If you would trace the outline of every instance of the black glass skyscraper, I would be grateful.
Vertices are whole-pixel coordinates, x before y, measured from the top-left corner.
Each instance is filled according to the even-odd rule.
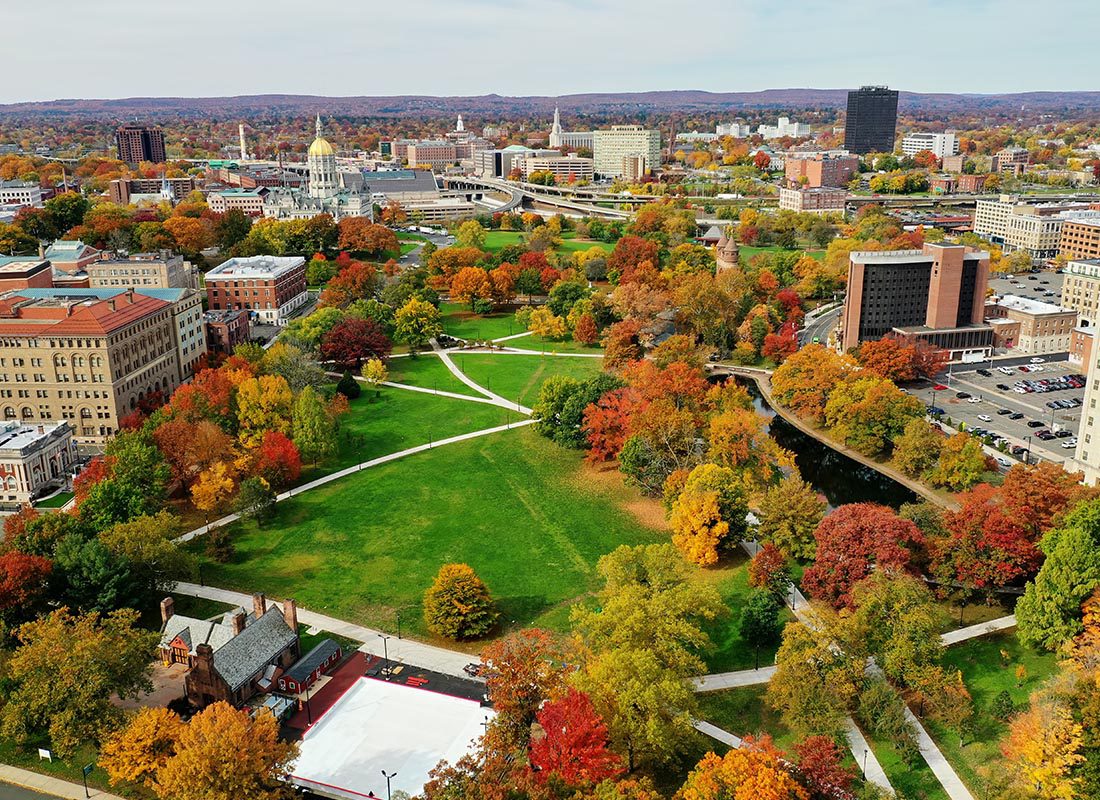
[[[847,111],[845,127],[845,148],[851,152],[859,154],[874,152],[888,153],[893,151],[896,131],[898,96],[899,91],[877,86],[865,86],[855,91],[849,91],[847,99]]]

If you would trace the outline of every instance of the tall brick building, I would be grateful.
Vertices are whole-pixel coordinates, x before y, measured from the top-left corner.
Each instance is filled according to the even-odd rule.
[[[244,258],[232,258],[205,274],[209,310],[248,310],[266,324],[284,324],[288,316],[308,301],[305,271],[305,260],[301,257],[256,256]]]
[[[147,127],[139,125],[122,125],[116,131],[116,142],[119,160],[132,165],[145,161],[155,163],[163,163],[166,159],[166,154],[163,131],[158,127]]]

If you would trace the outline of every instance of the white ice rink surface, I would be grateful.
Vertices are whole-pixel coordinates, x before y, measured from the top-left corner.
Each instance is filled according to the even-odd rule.
[[[402,790],[414,796],[420,793],[430,771],[443,759],[453,763],[471,750],[475,741],[483,732],[482,723],[495,713],[477,702],[412,687],[363,677],[359,679],[305,735],[292,774],[308,787],[311,782],[319,783],[328,793],[352,798],[370,796],[386,798],[386,781],[380,771],[398,774],[390,783],[392,791]]]

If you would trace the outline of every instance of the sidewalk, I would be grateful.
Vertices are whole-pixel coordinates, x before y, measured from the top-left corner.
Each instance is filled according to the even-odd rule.
[[[7,783],[56,797],[72,800],[84,800],[85,796],[84,786],[5,764],[0,764],[0,782]],[[89,787],[89,795],[97,800],[123,800],[123,798]]]

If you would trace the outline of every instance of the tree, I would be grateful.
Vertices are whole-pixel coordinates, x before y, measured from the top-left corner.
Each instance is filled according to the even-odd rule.
[[[772,748],[750,748],[732,749],[720,757],[712,752],[705,755],[688,776],[677,795],[682,800],[748,800],[753,797],[762,800],[809,800],[810,796],[807,790],[796,781],[780,760],[777,752]]]
[[[1040,541],[1039,546],[1046,558],[1035,579],[1027,585],[1024,595],[1017,605],[1018,633],[1021,643],[1054,651],[1081,631],[1081,605],[1100,583],[1100,500],[1092,500],[1080,504],[1068,514],[1060,527],[1051,530]]]
[[[859,346],[858,359],[863,367],[882,378],[896,382],[913,380],[917,375],[914,360],[915,348],[899,337],[888,335],[881,339],[864,342]]]
[[[152,689],[148,674],[160,634],[138,628],[138,612],[125,608],[103,616],[96,613],[73,615],[64,607],[46,616],[20,626],[13,633],[18,644],[7,665],[4,707],[0,707],[0,734],[21,744],[34,737],[47,736],[54,751],[66,758],[84,741],[99,741],[122,721],[122,712],[112,701],[112,693],[127,700]]]
[[[774,544],[767,541],[756,553],[752,558],[749,565],[749,585],[766,591],[779,602],[784,601],[792,584],[792,578],[786,555]]]
[[[64,602],[83,611],[107,612],[124,607],[139,607],[149,588],[141,582],[133,572],[127,558],[112,554],[99,538],[85,538],[78,532],[68,534],[58,542],[54,550],[54,563],[59,579],[60,594]]]
[[[768,705],[780,712],[784,722],[796,732],[803,735],[819,734],[832,735],[842,733],[842,721],[848,706],[858,694],[857,689],[867,666],[838,647],[832,635],[833,624],[829,615],[810,611],[811,626],[797,621],[788,623],[783,631],[782,642],[775,659],[776,671],[768,685],[766,699]]]
[[[856,368],[854,363],[848,356],[841,356],[821,345],[809,344],[787,359],[772,375],[772,389],[775,398],[800,416],[819,422],[824,422],[826,404],[833,390],[846,374]]]
[[[252,470],[253,474],[264,479],[273,488],[285,488],[297,481],[301,471],[301,459],[298,449],[285,434],[275,431],[266,431],[255,452]]]
[[[524,742],[540,708],[550,699],[560,696],[564,690],[566,675],[559,665],[564,659],[561,647],[550,632],[539,629],[523,629],[490,643],[482,650],[481,659],[487,689],[497,715],[495,719],[511,740]]]
[[[392,348],[391,342],[375,321],[349,317],[336,324],[325,336],[320,348],[321,357],[347,369],[358,369],[364,360],[374,358],[383,359],[387,358]]]
[[[857,503],[841,506],[823,520],[815,532],[816,548],[815,562],[803,575],[802,586],[814,596],[839,608],[850,604],[852,587],[869,574],[873,566],[879,569],[890,567],[904,570],[910,565],[912,557],[911,549],[923,544],[923,537],[915,524],[899,517],[890,508],[872,503]]]
[[[493,294],[493,286],[488,273],[482,267],[472,266],[461,268],[451,281],[450,292],[451,299],[456,302],[470,305],[472,309],[476,300],[489,300]]]
[[[719,547],[729,532],[729,524],[721,517],[717,492],[685,492],[680,494],[673,506],[670,521],[673,532],[673,542],[688,561],[701,566],[711,566],[717,563]]]
[[[240,439],[247,444],[254,444],[262,440],[264,434],[268,431],[289,432],[291,427],[291,413],[294,400],[293,394],[286,380],[280,376],[263,375],[246,379],[238,386],[237,397],[237,415],[240,428]]]
[[[718,413],[710,418],[708,457],[717,464],[727,467],[738,473],[750,491],[758,492],[779,481],[782,466],[793,466],[793,456],[787,451],[783,450],[767,432],[768,420],[753,410],[733,409]]]
[[[835,386],[829,396],[825,409],[825,422],[844,442],[863,454],[873,456],[886,452],[892,447],[893,440],[899,437],[911,419],[923,417],[923,406],[917,398],[901,391],[890,381],[861,372],[849,376]]]
[[[603,369],[608,372],[616,372],[628,364],[641,358],[643,354],[643,349],[640,343],[641,324],[636,320],[625,320],[612,325],[605,330],[602,342],[604,348]]]
[[[594,346],[598,340],[599,333],[593,315],[586,313],[580,316],[573,332],[573,337],[575,341],[586,346]]]
[[[529,330],[537,336],[549,340],[559,340],[564,338],[568,332],[565,321],[562,317],[554,315],[547,307],[541,307],[534,310],[530,315]]]
[[[475,220],[468,220],[460,225],[455,233],[455,247],[462,248],[472,248],[478,250],[485,250],[485,232],[481,225]]]
[[[770,591],[757,590],[752,592],[742,608],[739,632],[742,641],[757,652],[777,642],[781,636],[783,624],[780,618],[780,603]]]
[[[1095,490],[1081,486],[1081,473],[1071,473],[1052,462],[1041,460],[1035,465],[1030,467],[1019,463],[1007,472],[1000,490],[1000,494],[1007,511],[1018,524],[1026,527],[1034,540],[1052,527],[1060,516],[1084,499],[1095,495]]]
[[[323,387],[328,380],[324,372],[311,356],[297,347],[282,342],[278,342],[266,351],[261,351],[260,368],[262,372],[283,377],[293,392],[297,393],[307,386],[312,386],[316,389]],[[241,348],[236,350],[239,354]]]
[[[644,263],[654,267],[659,263],[659,247],[656,242],[651,241],[635,236],[623,236],[616,244],[607,261],[609,271],[615,271],[621,276],[627,277],[627,283],[631,273]]]
[[[190,489],[192,501],[197,508],[203,511],[212,512],[220,509],[232,494],[236,487],[235,476],[231,465],[225,462],[217,462],[202,472]]]
[[[621,758],[608,749],[608,728],[595,710],[591,698],[571,687],[562,698],[545,703],[538,713],[537,720],[543,732],[542,738],[533,738],[530,749],[531,764],[539,770],[538,777],[542,783],[555,774],[567,784],[596,783],[616,776],[622,772]]]
[[[939,460],[944,438],[937,429],[922,419],[913,419],[906,426],[901,436],[894,440],[893,460],[895,465],[905,474],[911,477],[918,477],[934,469]]]
[[[429,629],[437,635],[454,640],[477,638],[486,634],[495,626],[499,615],[487,588],[471,567],[465,564],[452,563],[441,567],[432,585],[424,595],[424,617]]]
[[[396,235],[386,226],[372,223],[368,217],[347,217],[337,222],[338,234],[337,246],[341,249],[354,253],[361,252],[371,257],[377,257],[386,252],[395,252],[400,248]]]
[[[926,473],[926,479],[935,486],[948,488],[957,491],[964,491],[978,482],[986,470],[987,459],[980,443],[976,438],[965,433],[960,432],[942,442],[938,459],[936,465]]]
[[[835,791],[848,792],[854,783],[857,771],[855,766],[844,762],[844,754],[833,738],[818,735],[807,737],[794,745],[794,752],[797,762],[798,770],[809,789],[816,794],[826,797],[835,796]]]
[[[253,519],[262,524],[263,520],[269,515],[275,504],[276,497],[270,485],[263,478],[254,476],[242,479],[235,504],[235,510],[242,518]]]
[[[174,755],[156,772],[155,791],[164,800],[235,800],[246,797],[261,800],[274,800],[284,791],[282,780],[299,752],[296,743],[282,741],[278,735],[278,727],[273,715],[257,713],[254,717],[223,702],[213,704],[194,716],[180,734]]]
[[[53,570],[53,564],[48,558],[24,553],[16,550],[0,553],[0,620],[9,623],[21,618],[33,618],[43,602],[46,598],[49,578]]]
[[[585,408],[582,429],[589,447],[587,458],[590,462],[602,462],[617,458],[631,432],[631,418],[637,406],[637,401],[632,390],[624,387],[606,393],[596,402]]]
[[[793,558],[805,560],[813,559],[816,548],[814,532],[823,518],[827,505],[826,499],[796,473],[792,473],[760,495],[758,502],[758,518],[757,537],[761,540],[773,544]]]
[[[165,708],[142,707],[125,727],[114,733],[104,742],[100,753],[99,764],[107,773],[113,787],[121,783],[138,783],[152,787],[158,773],[174,755],[185,725],[176,712]]]
[[[376,398],[380,392],[379,387],[388,380],[389,376],[387,367],[383,361],[379,359],[369,359],[362,369],[362,376],[370,387],[374,389]]]
[[[409,345],[414,351],[430,340],[443,332],[438,308],[423,300],[412,297],[395,313],[394,322],[394,332],[396,339]]]
[[[361,395],[361,388],[358,381],[352,375],[350,371],[345,371],[336,386],[337,392],[341,394],[349,400],[356,399]]]
[[[1076,789],[1079,779],[1074,776],[1074,768],[1085,760],[1080,751],[1083,730],[1082,726],[1073,721],[1070,711],[1063,705],[1047,699],[1033,698],[1031,708],[1011,721],[1008,734],[1002,745],[1002,751],[1015,777],[1029,793],[1034,789],[1032,796],[1049,800],[1067,800],[1078,796]]]
[[[327,409],[324,399],[309,386],[298,395],[294,403],[293,416],[293,440],[303,457],[315,463],[337,451],[337,433]]]
[[[149,436],[139,431],[119,433],[105,448],[104,460],[109,466],[109,475],[90,487],[78,506],[80,515],[92,528],[99,530],[117,522],[122,522],[137,516],[154,513],[162,507],[170,474],[170,468]]]
[[[174,541],[182,532],[179,518],[165,510],[154,515],[138,517],[127,522],[117,524],[101,532],[98,537],[114,557],[126,559],[134,578],[152,594],[170,591],[176,581],[193,573],[195,568],[194,560],[190,553]]]

